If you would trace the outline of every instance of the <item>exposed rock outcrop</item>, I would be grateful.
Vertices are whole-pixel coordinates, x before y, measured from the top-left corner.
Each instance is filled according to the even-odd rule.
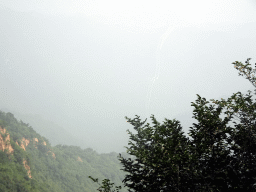
[[[30,142],[27,138],[26,140],[23,136],[20,146],[17,141],[16,142],[17,146],[18,144],[22,149],[26,150],[26,148]]]
[[[56,155],[52,152],[52,156],[55,160],[56,159]]]
[[[54,159],[56,159],[56,155],[51,151],[49,150],[47,153],[48,156],[48,153],[52,153],[51,154]]]
[[[34,145],[37,150],[38,139],[37,138],[33,138],[33,143],[36,145]]]
[[[28,177],[31,178],[32,178],[31,173],[30,166],[28,165],[26,160],[24,158],[23,160],[23,164],[25,168],[27,171]]]
[[[83,162],[81,158],[78,156],[77,161],[82,162]]]
[[[11,145],[10,140],[10,134],[6,132],[6,129],[5,129],[0,126],[0,150],[3,151],[7,150],[8,155],[9,154],[13,153],[14,150]]]

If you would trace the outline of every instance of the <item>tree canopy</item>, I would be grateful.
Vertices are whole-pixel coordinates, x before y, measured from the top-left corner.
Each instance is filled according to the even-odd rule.
[[[122,170],[127,173],[123,181],[124,186],[128,187],[129,191],[149,192],[185,191],[238,191],[242,190],[251,191],[255,191],[256,179],[256,134],[255,121],[256,115],[255,111],[256,103],[250,90],[245,95],[240,92],[235,93],[227,99],[216,100],[212,99],[209,101],[197,94],[197,100],[190,105],[194,107],[193,114],[193,118],[197,120],[190,128],[188,137],[183,131],[180,122],[175,119],[171,120],[167,119],[162,123],[159,123],[153,115],[151,117],[152,125],[142,120],[137,116],[132,119],[126,117],[128,123],[132,125],[136,133],[129,131],[130,139],[126,152],[135,158],[124,158],[120,153],[119,160],[123,166]],[[250,57],[244,64],[237,61],[233,63],[235,68],[239,71],[239,75],[245,76],[256,88],[255,68],[254,71],[250,66]]]

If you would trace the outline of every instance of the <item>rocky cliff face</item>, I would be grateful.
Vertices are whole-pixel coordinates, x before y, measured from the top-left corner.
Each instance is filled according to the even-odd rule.
[[[23,159],[23,164],[24,166],[27,171],[28,177],[31,178],[32,178],[31,173],[30,167],[25,159]]]
[[[10,140],[10,134],[6,132],[6,129],[5,129],[0,126],[0,150],[3,151],[7,151],[8,155],[9,154],[13,153],[14,150],[11,145]]]
[[[26,150],[26,148],[30,142],[30,140],[26,139],[23,137],[20,145],[17,140],[16,143],[16,144],[20,146],[23,150]]]
[[[77,161],[82,162],[84,161],[78,156]]]

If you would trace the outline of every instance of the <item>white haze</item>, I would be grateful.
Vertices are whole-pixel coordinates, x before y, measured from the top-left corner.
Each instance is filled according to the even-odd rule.
[[[185,132],[193,124],[191,102],[196,100],[196,94],[209,99],[214,98],[227,97],[238,91],[245,92],[252,87],[248,81],[239,76],[231,63],[235,61],[243,61],[252,56],[252,63],[255,63],[256,51],[256,5],[254,1],[223,0],[171,1],[126,1],[107,1],[55,0],[41,1],[9,0],[0,2],[0,107],[23,114],[36,114],[61,126],[68,131],[79,140],[84,140],[87,145],[99,152],[123,152],[128,143],[127,129],[134,129],[131,125],[126,123],[125,116],[132,118],[137,114],[143,119],[149,118],[152,113],[161,122],[166,118],[171,119],[176,118],[180,120]]]

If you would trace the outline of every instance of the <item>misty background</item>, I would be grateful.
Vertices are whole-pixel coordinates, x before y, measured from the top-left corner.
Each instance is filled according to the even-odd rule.
[[[251,56],[253,67],[256,60],[256,3],[252,1],[220,0],[212,2],[208,0],[204,1],[199,0],[191,2],[187,0],[171,3],[167,1],[83,1],[79,0],[67,1],[50,0],[41,2],[33,1],[10,0],[0,2],[0,110],[13,113],[17,117],[30,124],[40,135],[46,132],[51,135],[47,137],[52,144],[61,144],[78,145],[84,148],[90,147],[101,153],[126,151],[124,147],[128,145],[129,137],[125,130],[133,130],[132,126],[126,122],[125,115],[133,119],[138,114],[142,119],[149,118],[153,114],[160,123],[166,118],[171,119],[175,118],[180,120],[185,133],[193,123],[191,102],[197,99],[196,94],[209,99],[227,98],[237,91],[244,92],[254,87],[242,77],[238,77],[238,71],[233,68],[232,62],[239,61],[243,62]]]

